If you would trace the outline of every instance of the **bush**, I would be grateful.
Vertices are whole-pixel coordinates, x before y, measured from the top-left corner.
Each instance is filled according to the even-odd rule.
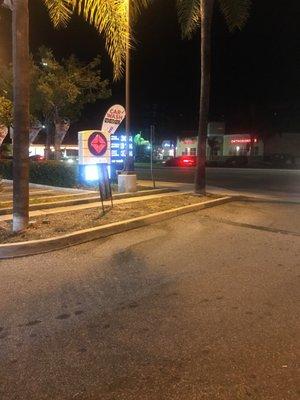
[[[78,185],[78,169],[77,165],[70,165],[62,162],[52,161],[47,161],[43,162],[30,162],[30,182],[40,184],[63,187],[74,187]],[[0,175],[5,179],[12,179],[12,161],[2,160],[0,162]]]
[[[12,179],[12,161],[10,160],[0,160],[0,175],[2,179]]]

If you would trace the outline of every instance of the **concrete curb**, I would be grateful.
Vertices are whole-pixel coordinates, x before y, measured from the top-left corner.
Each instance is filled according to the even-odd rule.
[[[61,207],[64,207],[76,205],[86,204],[98,202],[100,203],[100,198],[98,194],[93,197],[85,197],[77,199],[63,200],[55,202],[41,203],[31,204],[29,207],[29,211],[43,210]],[[130,193],[118,193],[113,195],[113,200],[119,200],[128,198],[141,197],[151,195],[167,193],[171,193],[177,191],[176,189],[168,188],[162,188],[160,189],[155,189],[143,190],[138,192]],[[10,207],[0,209],[0,215],[8,215],[12,213],[12,208]],[[80,195],[84,195],[87,193],[75,193],[76,196]],[[90,192],[95,194],[98,192]]]
[[[185,206],[156,213],[145,216],[101,226],[78,231],[66,235],[45,239],[36,240],[24,242],[4,244],[0,245],[0,259],[7,259],[27,256],[44,253],[65,248],[86,242],[113,235],[119,233],[149,225],[154,223],[163,221],[173,217],[219,205],[232,201],[232,197],[227,196],[220,198],[206,201],[202,203]]]
[[[235,200],[251,202],[264,203],[283,204],[291,204],[298,205],[300,204],[300,200],[294,199],[288,199],[274,198],[266,196],[263,196],[257,197],[249,195],[250,196],[244,195],[236,195],[232,196]]]

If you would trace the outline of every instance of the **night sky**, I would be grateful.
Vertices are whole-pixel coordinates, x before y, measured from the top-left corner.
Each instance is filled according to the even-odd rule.
[[[223,17],[216,8],[213,24],[213,43],[211,113],[210,120],[226,121],[227,134],[240,132],[262,134],[279,131],[287,131],[300,132],[300,0],[254,0],[251,16],[245,28],[232,34],[228,32]],[[182,131],[189,131],[197,129],[200,67],[200,42],[199,31],[191,41],[181,39],[175,8],[175,0],[154,0],[154,4],[143,13],[135,28],[138,43],[133,54],[132,67],[132,125],[134,130],[143,130],[146,137],[151,122],[155,124],[159,138],[173,138]],[[58,58],[74,54],[82,60],[88,61],[99,53],[103,56],[102,78],[111,78],[112,69],[103,45],[103,40],[94,29],[77,17],[73,18],[68,28],[56,32],[52,27],[41,0],[30,0],[31,24],[30,43],[33,54],[41,44],[51,47]],[[72,131],[83,128],[96,128],[101,120],[106,107],[116,102],[124,103],[124,86],[122,82],[112,85],[113,95],[108,101],[101,101],[94,105],[87,107],[79,122],[73,126]],[[7,62],[11,45],[9,28],[10,21],[8,12],[1,10],[0,31],[0,58]]]

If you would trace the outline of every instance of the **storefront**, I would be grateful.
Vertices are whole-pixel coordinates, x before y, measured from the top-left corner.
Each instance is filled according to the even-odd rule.
[[[208,135],[206,149],[207,159],[212,160],[226,157],[239,156],[256,157],[263,156],[264,150],[264,146],[262,140],[256,136],[248,134],[235,134],[231,135]],[[181,155],[193,156],[197,156],[197,147],[198,139],[195,135],[190,137],[177,138],[176,156],[183,156]]]
[[[187,137],[183,138],[178,138],[177,141],[176,152],[176,156],[186,155],[189,156],[193,156],[197,155],[197,144],[198,140],[197,137]]]
[[[225,135],[223,139],[223,156],[226,157],[239,156],[256,157],[263,156],[264,151],[264,147],[263,143],[261,139],[254,135],[246,134],[235,134],[231,135]]]

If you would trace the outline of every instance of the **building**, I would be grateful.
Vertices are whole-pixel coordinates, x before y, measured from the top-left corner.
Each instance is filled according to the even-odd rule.
[[[207,159],[210,160],[218,160],[225,157],[239,156],[258,157],[262,157],[264,153],[264,142],[257,136],[246,133],[226,135],[225,132],[225,124],[218,122],[210,122],[208,125],[208,132],[206,149]],[[182,136],[177,138],[176,154],[177,156],[186,155],[197,155],[197,149],[198,139],[195,132],[190,133],[184,132]]]
[[[300,132],[287,132],[271,136],[265,139],[265,154],[269,156],[275,154],[284,154],[289,155],[293,157],[300,162]]]
[[[241,156],[254,157],[262,157],[264,154],[264,143],[260,138],[255,135],[247,134],[235,134],[231,135],[225,135],[223,138],[223,157]]]
[[[65,158],[73,158],[77,159],[78,157],[78,145],[74,144],[63,144],[61,145],[62,157]],[[37,155],[44,156],[45,154],[45,145],[43,144],[35,143],[29,146],[29,156],[33,156]],[[54,152],[54,146],[50,147],[51,152],[55,153]]]

